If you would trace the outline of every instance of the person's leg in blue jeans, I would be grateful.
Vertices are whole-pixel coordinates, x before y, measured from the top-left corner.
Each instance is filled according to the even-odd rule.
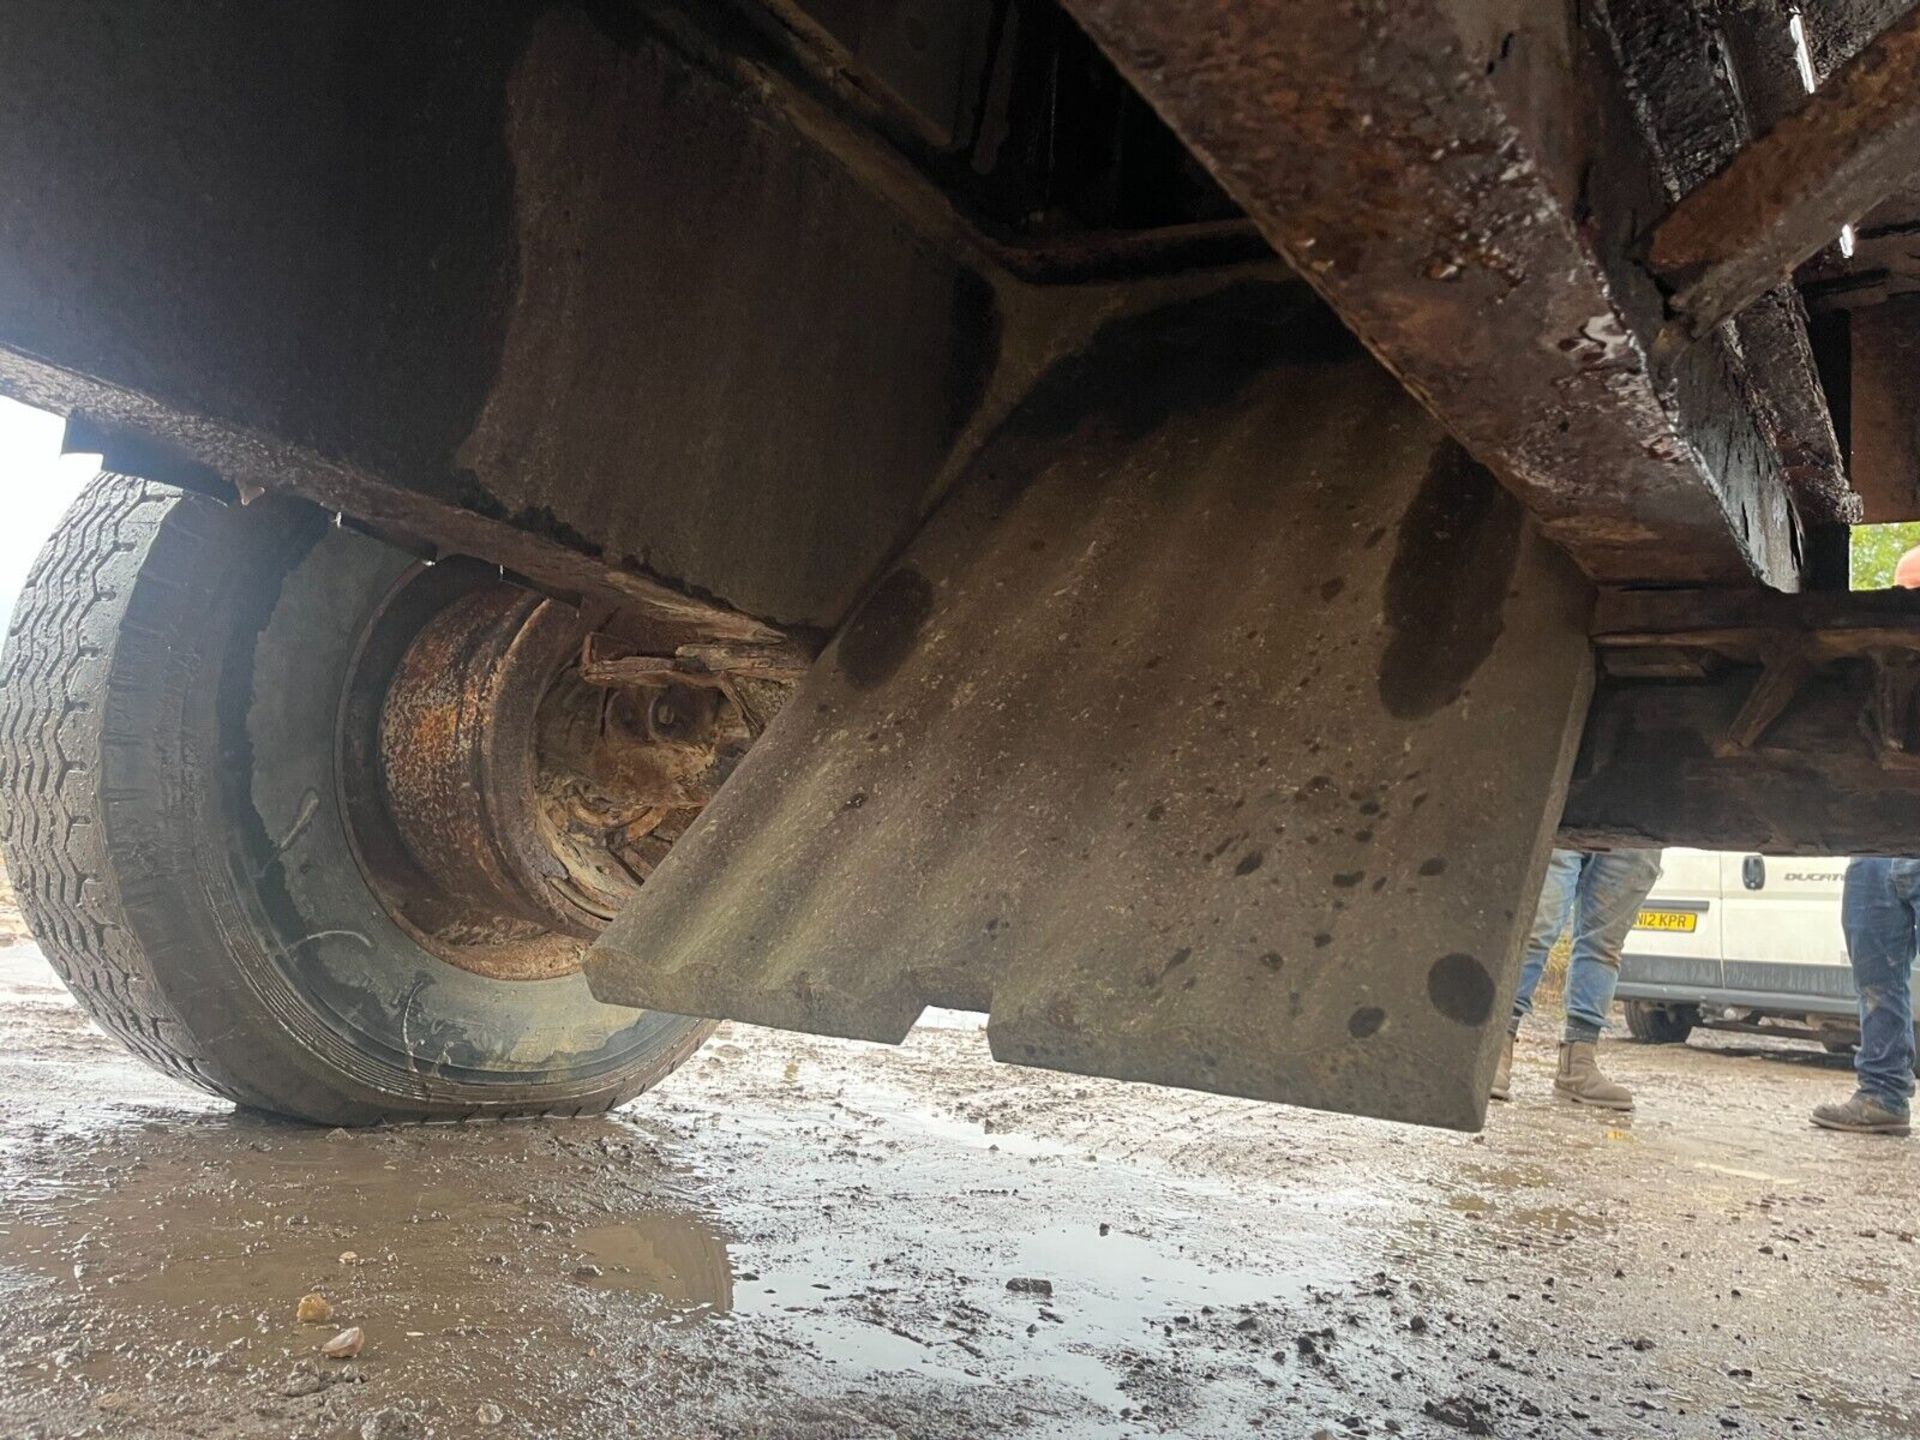
[[[1861,1039],[1856,1055],[1857,1093],[1844,1103],[1815,1108],[1813,1122],[1821,1127],[1867,1133],[1907,1134],[1914,1083],[1915,1041],[1910,977],[1916,954],[1916,921],[1920,919],[1920,860],[1864,856],[1849,862],[1843,894],[1842,924],[1858,997]]]
[[[1491,1094],[1495,1099],[1510,1099],[1513,1044],[1522,1020],[1531,1012],[1534,994],[1554,942],[1571,927],[1573,951],[1566,990],[1567,1011],[1555,1092],[1574,1101],[1617,1109],[1632,1108],[1631,1093],[1599,1072],[1594,1048],[1610,1008],[1618,978],[1620,950],[1640,906],[1659,873],[1658,851],[1590,852],[1556,849],[1551,857],[1524,958],[1522,976]]]
[[[1543,974],[1551,949],[1566,929],[1577,897],[1585,856],[1581,851],[1555,849],[1551,855],[1526,949],[1520,985],[1515,997],[1508,1027],[1509,1034],[1517,1034],[1521,1021],[1531,1012],[1534,993]]]
[[[1613,1110],[1633,1109],[1632,1091],[1604,1074],[1598,1066],[1597,1042],[1608,1019],[1618,981],[1622,947],[1641,906],[1660,873],[1659,851],[1618,850],[1587,853],[1583,864],[1571,924],[1571,955],[1565,995],[1566,1014],[1555,1080],[1555,1094],[1575,1102]]]
[[[1520,984],[1514,999],[1505,1040],[1490,1091],[1491,1098],[1504,1101],[1511,1098],[1511,1073],[1515,1041],[1522,1021],[1532,1008],[1534,993],[1543,974],[1550,951],[1567,926],[1576,899],[1584,855],[1579,851],[1556,849],[1551,854],[1525,952]]]
[[[1617,850],[1589,854],[1581,871],[1566,992],[1566,1024],[1563,1038],[1566,1043],[1597,1042],[1608,1020],[1618,982],[1622,948],[1645,899],[1661,873],[1659,851]]]

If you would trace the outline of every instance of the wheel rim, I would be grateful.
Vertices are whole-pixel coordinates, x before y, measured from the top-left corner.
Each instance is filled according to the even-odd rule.
[[[745,718],[720,692],[673,685],[612,689],[585,682],[578,663],[588,628],[577,610],[505,582],[490,567],[457,562],[416,568],[403,575],[372,615],[350,665],[337,723],[341,809],[361,874],[389,914],[423,949],[460,968],[500,980],[546,979],[578,972],[585,947],[631,897],[745,750],[750,738]]]
[[[386,866],[396,853],[413,858],[397,831],[388,831],[382,852],[368,814],[383,811],[378,734],[383,682],[420,629],[457,597],[502,582],[498,571],[469,561],[423,566],[372,540],[330,527],[294,534],[248,558],[246,578],[214,617],[224,654],[209,696],[217,713],[221,762],[208,768],[229,838],[208,837],[226,852],[232,899],[210,890],[235,954],[260,999],[333,1076],[379,1091],[447,1104],[525,1104],[536,1086],[540,1104],[600,1103],[631,1069],[638,1084],[702,1034],[702,1021],[598,1003],[576,967],[586,936],[546,928],[543,942],[565,952],[557,960],[496,967],[456,963],[473,957],[422,943],[432,938],[387,894]],[[542,926],[526,925],[528,939],[542,940]]]

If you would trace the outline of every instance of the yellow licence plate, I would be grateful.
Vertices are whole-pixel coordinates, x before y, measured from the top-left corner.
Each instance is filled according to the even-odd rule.
[[[1690,911],[1640,910],[1637,916],[1635,929],[1672,932],[1693,932],[1697,930],[1698,914]]]

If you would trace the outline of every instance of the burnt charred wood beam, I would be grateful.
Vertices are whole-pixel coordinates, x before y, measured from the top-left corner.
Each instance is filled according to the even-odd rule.
[[[1905,590],[1816,593],[1787,596],[1751,588],[1743,590],[1635,590],[1607,588],[1599,592],[1590,631],[1598,647],[1646,642],[1691,634],[1778,634],[1883,629],[1911,636],[1911,645],[1920,649],[1920,592]]]
[[[1652,149],[1666,201],[1671,205],[1719,169],[1763,129],[1798,107],[1805,97],[1785,12],[1771,0],[1744,0],[1710,14],[1706,8],[1663,0],[1609,0],[1605,13],[1633,100]],[[1850,523],[1860,518],[1809,339],[1805,309],[1793,287],[1783,282],[1738,316],[1727,348],[1738,387],[1780,459],[1783,477],[1803,526]]]
[[[1791,285],[1782,285],[1764,295],[1735,320],[1742,362],[1740,378],[1758,422],[1778,453],[1783,477],[1803,527],[1857,523],[1862,519],[1861,498],[1854,492],[1842,458],[1840,443],[1814,358],[1805,306]]]
[[[1543,9],[1520,4],[1472,19],[1440,0],[1367,0],[1335,7],[1322,0],[1066,0],[1068,8],[1290,262],[1405,385],[1526,504],[1549,535],[1598,580],[1737,584],[1756,574],[1780,590],[1799,586],[1796,528],[1775,452],[1721,371],[1657,375],[1647,348],[1664,312],[1643,273],[1630,303],[1615,281],[1633,265],[1596,254],[1578,176],[1589,158],[1564,132],[1580,128],[1586,81],[1558,8],[1541,38]],[[1497,73],[1516,34],[1538,38],[1540,57],[1508,91]]]
[[[1782,13],[1798,10],[1802,15],[1817,87],[1825,84],[1829,76],[1866,47],[1874,38],[1913,7],[1916,0],[1774,0]]]
[[[1671,335],[1678,344],[1706,335],[1775,286],[1798,264],[1832,241],[1839,229],[1914,176],[1920,145],[1920,8],[1898,20],[1844,66],[1801,107],[1733,157],[1723,169],[1694,189],[1653,229],[1647,244],[1648,267],[1671,290]]]
[[[1800,107],[1808,93],[1789,26],[1795,8],[1808,9],[1804,2],[1797,6],[1786,0],[1717,0],[1701,9],[1686,7],[1689,14],[1715,26],[1738,83],[1739,96],[1753,124],[1763,131]]]
[[[1560,830],[1564,844],[1659,843],[1791,853],[1913,853],[1920,844],[1920,597],[1906,591],[1786,596],[1752,591],[1601,593],[1592,623],[1599,675]]]

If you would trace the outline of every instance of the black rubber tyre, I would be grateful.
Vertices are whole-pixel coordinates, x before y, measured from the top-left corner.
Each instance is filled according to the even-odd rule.
[[[1698,1011],[1692,1006],[1661,1006],[1642,1001],[1626,1001],[1624,1005],[1625,1020],[1629,1032],[1635,1039],[1644,1043],[1673,1044],[1685,1042],[1698,1023]]]
[[[234,508],[140,480],[104,475],[88,486],[39,558],[16,607],[0,671],[0,845],[31,929],[69,988],[102,1026],[161,1071],[249,1106],[322,1123],[600,1112],[645,1089],[684,1061],[711,1030],[709,1022],[598,1004],[578,974],[543,980],[497,980],[455,967],[423,951],[378,905],[351,855],[335,782],[335,720],[353,646],[368,614],[413,562],[404,554],[333,524],[331,515],[272,497]]]

